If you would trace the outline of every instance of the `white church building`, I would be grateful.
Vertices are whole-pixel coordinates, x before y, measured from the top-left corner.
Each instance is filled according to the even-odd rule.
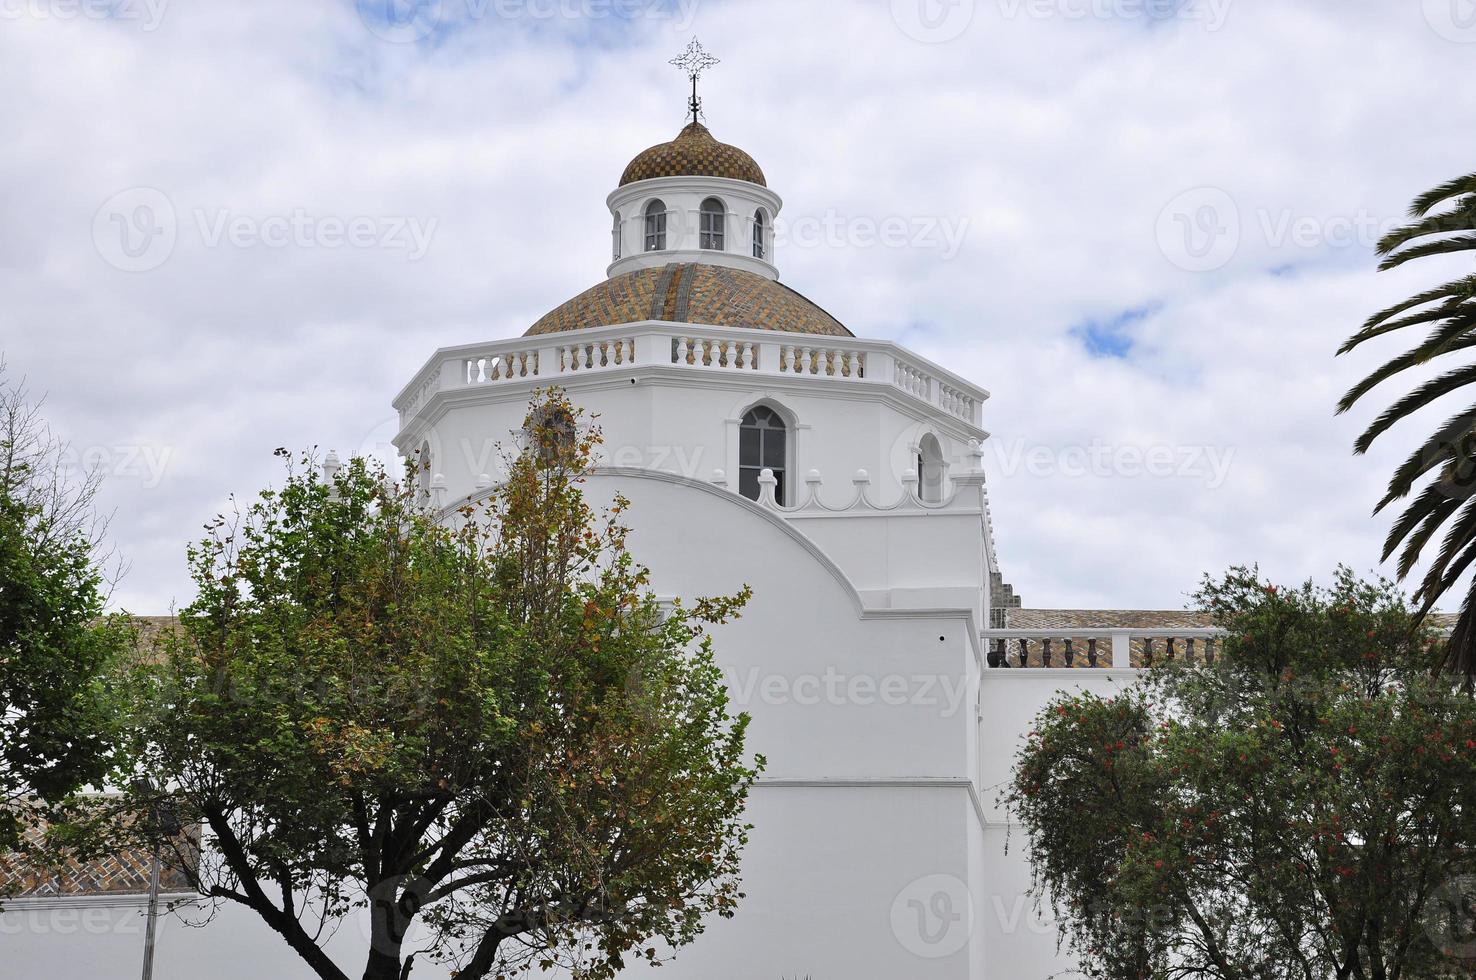
[[[608,197],[611,261],[603,279],[510,339],[482,339],[434,352],[396,397],[399,451],[431,460],[424,490],[447,513],[499,479],[490,446],[520,429],[534,391],[558,385],[602,427],[603,455],[585,490],[598,503],[619,492],[629,498],[630,546],[662,598],[732,593],[749,583],[754,597],[741,619],[715,632],[715,646],[738,709],[752,714],[749,745],[769,766],[751,793],[752,840],[743,862],[745,900],[733,920],[718,920],[657,974],[669,980],[1033,980],[1076,975],[1030,898],[1023,839],[996,800],[1033,713],[1062,687],[1107,691],[1132,682],[1146,658],[1196,655],[1213,637],[1192,614],[1022,610],[996,563],[981,445],[988,439],[986,388],[889,341],[857,337],[816,302],[784,285],[773,233],[784,203],[750,154],[719,141],[695,117],[674,139],[636,154]],[[13,903],[0,921],[0,977],[136,977],[143,938],[136,876],[126,875],[102,888],[64,887]],[[189,907],[162,920],[154,975],[162,980],[311,977],[286,946],[246,912],[229,908],[204,928],[188,928]],[[365,938],[349,925],[329,946],[351,972],[361,965]],[[108,927],[57,929],[57,913],[94,914]],[[443,968],[417,961],[414,977],[445,977]]]

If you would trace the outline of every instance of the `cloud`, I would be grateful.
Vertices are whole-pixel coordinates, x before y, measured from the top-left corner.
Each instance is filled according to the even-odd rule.
[[[865,336],[897,338],[989,387],[991,500],[1005,574],[1033,605],[1178,606],[1201,572],[1248,560],[1285,579],[1325,573],[1336,560],[1372,568],[1388,521],[1367,516],[1409,432],[1355,460],[1348,446],[1373,409],[1336,419],[1331,406],[1374,357],[1331,358],[1338,342],[1379,305],[1435,280],[1435,268],[1374,276],[1371,243],[1417,191],[1470,169],[1468,138],[1415,106],[1463,119],[1476,105],[1466,77],[1475,39],[1436,3],[1022,0],[633,3],[443,0],[431,24],[378,20],[364,3],[122,4],[140,16],[64,16],[66,0],[0,4],[0,81],[7,93],[7,153],[0,157],[0,340],[13,369],[46,391],[55,424],[105,468],[117,547],[133,561],[118,601],[146,613],[189,598],[182,548],[231,491],[249,493],[276,478],[275,446],[357,449],[384,439],[392,397],[435,346],[507,337],[602,276],[609,236],[603,198],[632,154],[680,127],[684,92],[666,61],[696,31],[725,61],[703,85],[710,127],[759,158],[792,221],[862,220],[912,229],[901,245],[853,236],[788,242],[778,256],[786,279]],[[103,205],[120,193],[149,208],[121,227]],[[1094,323],[1129,357],[1101,357],[1079,332]]]

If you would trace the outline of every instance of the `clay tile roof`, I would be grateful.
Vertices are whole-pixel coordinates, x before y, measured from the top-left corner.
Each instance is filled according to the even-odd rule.
[[[531,336],[648,320],[655,320],[845,337],[855,336],[843,325],[817,305],[781,283],[747,271],[703,263],[673,263],[657,268],[642,269],[614,276],[571,299],[539,319],[524,335]]]
[[[719,142],[698,122],[688,124],[674,140],[653,146],[641,152],[628,165],[620,181],[620,186],[651,178],[679,176],[707,176],[729,178],[767,186],[763,172],[751,156],[736,147]]]
[[[1208,613],[1196,611],[1148,610],[1082,610],[1013,608],[1005,613],[1008,628],[1027,629],[1108,629],[1112,628],[1153,629],[1208,628],[1214,625]]]

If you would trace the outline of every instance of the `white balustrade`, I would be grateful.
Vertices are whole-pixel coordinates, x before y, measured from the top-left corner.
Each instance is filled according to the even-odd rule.
[[[562,344],[557,347],[559,369],[561,373],[584,371],[632,364],[635,359],[635,339],[628,337]]]
[[[1168,662],[1210,663],[1217,655],[1225,631],[1215,628],[1139,628],[1105,627],[1101,628],[1002,628],[981,630],[981,637],[988,645],[988,665],[998,668],[1133,668],[1150,667]]]
[[[890,343],[822,338],[698,326],[687,328],[653,323],[647,326],[564,333],[454,350],[427,367],[397,403],[403,425],[411,422],[440,390],[516,381],[544,380],[556,376],[645,365],[814,378],[889,386],[976,426],[984,394]]]
[[[940,382],[939,387],[941,408],[960,418],[971,421],[974,417],[975,399],[961,390]]]
[[[536,376],[539,372],[538,352],[525,350],[500,353],[479,354],[464,358],[462,365],[462,380],[464,384],[473,385]]]
[[[863,379],[866,375],[866,352],[821,346],[785,344],[781,346],[780,371],[798,374]]]
[[[671,363],[690,366],[757,370],[759,366],[759,343],[755,341],[732,339],[716,339],[691,336],[676,336],[671,339]]]

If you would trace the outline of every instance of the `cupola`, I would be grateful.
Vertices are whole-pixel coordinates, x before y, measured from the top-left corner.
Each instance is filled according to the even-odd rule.
[[[607,201],[612,221],[612,260],[606,274],[613,278],[678,262],[722,266],[773,280],[780,278],[773,256],[774,223],[783,201],[767,185],[765,175],[753,157],[740,148],[717,140],[702,122],[696,83],[703,69],[716,63],[694,39],[685,54],[673,62],[692,78],[691,119],[674,139],[645,149],[631,160]]]

